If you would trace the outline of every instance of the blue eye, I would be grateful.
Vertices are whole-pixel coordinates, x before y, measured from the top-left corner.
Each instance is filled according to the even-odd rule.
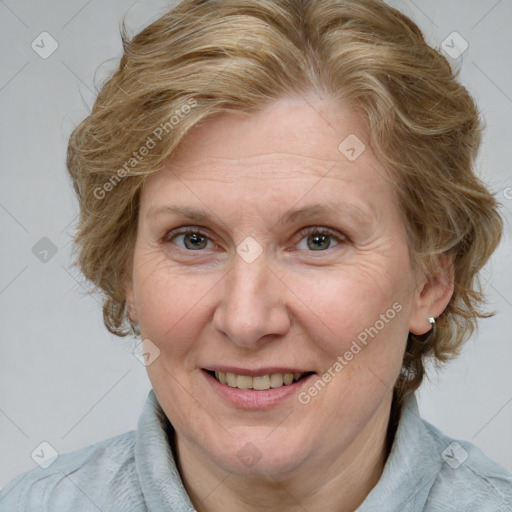
[[[301,250],[319,252],[327,250],[342,244],[345,240],[344,235],[336,234],[324,228],[311,227],[303,230],[301,234],[302,238],[297,245],[297,248]],[[165,238],[165,242],[171,242],[179,248],[190,251],[199,251],[205,249],[213,249],[215,245],[206,233],[197,228],[187,228],[177,232],[170,232]]]
[[[212,244],[211,240],[204,234],[197,230],[190,229],[180,233],[176,234],[168,239],[179,247],[189,250],[199,250],[209,248],[211,248]]]
[[[304,238],[302,238],[297,247],[302,250],[319,251],[324,251],[338,245],[343,241],[342,237],[335,235],[327,230],[321,230],[317,228],[309,228],[306,232]]]

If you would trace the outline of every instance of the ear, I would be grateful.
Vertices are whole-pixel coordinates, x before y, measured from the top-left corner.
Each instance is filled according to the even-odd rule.
[[[428,275],[424,275],[418,282],[409,322],[409,331],[414,334],[419,335],[427,333],[431,328],[429,321],[430,317],[437,318],[446,308],[453,294],[454,286],[454,268],[452,259],[447,256],[441,256],[438,270]]]

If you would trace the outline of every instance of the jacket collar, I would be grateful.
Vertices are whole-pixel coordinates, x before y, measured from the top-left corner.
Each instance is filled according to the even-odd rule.
[[[420,417],[415,396],[412,392],[403,404],[398,425],[390,452],[380,479],[356,512],[411,512],[423,510],[433,483],[440,470],[442,461],[435,440]],[[141,487],[148,510],[155,511],[166,510],[195,511],[187,494],[178,471],[167,434],[172,428],[157,400],[153,390],[151,390],[144,406],[138,425],[135,452],[135,463]]]
[[[391,449],[380,479],[356,512],[395,512],[399,510],[403,512],[412,512],[424,509],[431,488],[441,468],[442,461],[436,441],[420,416],[416,398],[414,393],[410,393],[402,407],[400,418]]]
[[[195,510],[186,492],[176,465],[167,434],[170,424],[157,400],[153,390],[151,390],[139,418],[135,450],[135,462],[142,492],[149,511],[179,510],[181,512],[191,512]]]

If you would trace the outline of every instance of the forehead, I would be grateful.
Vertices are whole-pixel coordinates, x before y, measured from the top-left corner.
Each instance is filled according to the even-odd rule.
[[[329,98],[321,98],[315,95],[282,98],[262,109],[251,112],[228,112],[215,115],[191,130],[173,156],[172,164],[178,167],[190,160],[191,155],[206,156],[213,158],[242,159],[266,154],[281,155],[288,155],[335,162],[345,157],[340,151],[339,146],[346,138],[356,136],[362,143],[366,138],[360,120],[355,113],[339,105]]]
[[[242,201],[247,205],[264,197],[283,203],[296,202],[307,195],[314,201],[324,199],[331,202],[337,199],[366,202],[369,208],[378,196],[392,196],[393,191],[385,172],[372,153],[360,120],[355,113],[329,99],[311,96],[280,99],[266,108],[249,113],[243,112],[222,113],[208,119],[188,133],[166,166],[148,179],[143,196],[143,209],[171,200],[194,199],[194,191],[198,202],[203,197],[228,197]],[[354,152],[345,152],[352,147]]]

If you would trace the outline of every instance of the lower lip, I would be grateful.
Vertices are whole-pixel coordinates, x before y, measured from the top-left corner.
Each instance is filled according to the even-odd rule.
[[[231,387],[221,383],[214,378],[211,374],[203,370],[202,372],[210,386],[224,399],[238,408],[245,409],[266,409],[277,405],[294,395],[305,385],[314,374],[312,374],[288,385],[284,385],[278,388],[271,388],[267,390],[254,390],[250,389],[246,390]]]

